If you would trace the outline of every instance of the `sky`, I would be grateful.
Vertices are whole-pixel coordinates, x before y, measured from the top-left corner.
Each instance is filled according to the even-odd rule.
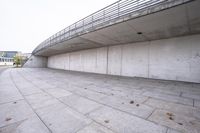
[[[24,53],[31,53],[34,49],[39,44],[46,39],[57,32],[65,28],[79,20],[117,1],[118,0],[0,0],[0,51],[20,51]]]

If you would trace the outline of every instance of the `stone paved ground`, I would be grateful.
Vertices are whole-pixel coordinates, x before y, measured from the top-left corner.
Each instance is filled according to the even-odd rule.
[[[48,69],[14,68],[9,68],[0,73],[0,133],[47,133],[51,132],[56,133],[200,133],[200,84],[185,83],[183,82],[168,81],[154,80],[138,78],[130,78],[83,73]]]

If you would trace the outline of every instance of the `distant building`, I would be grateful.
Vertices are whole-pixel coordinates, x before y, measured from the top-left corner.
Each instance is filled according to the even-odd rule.
[[[16,51],[0,51],[0,65],[13,65],[14,63],[14,56],[18,53],[20,52]]]

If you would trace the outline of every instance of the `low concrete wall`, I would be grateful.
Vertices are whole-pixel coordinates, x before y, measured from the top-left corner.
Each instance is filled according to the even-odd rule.
[[[13,62],[0,62],[0,66],[13,66]]]
[[[100,48],[86,50],[75,52],[57,55],[52,56],[48,58],[48,67],[51,68],[70,70],[88,72],[116,75],[136,77],[152,78],[157,79],[174,80],[183,81],[196,82],[200,83],[200,35],[193,35],[191,36],[187,36],[160,40],[129,44],[123,45],[112,46]]]
[[[29,59],[24,65],[23,67],[38,68],[48,67],[47,66],[47,57],[36,56],[32,55]]]

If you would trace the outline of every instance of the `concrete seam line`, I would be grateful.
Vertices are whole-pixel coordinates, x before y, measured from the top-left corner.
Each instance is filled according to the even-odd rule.
[[[26,98],[19,89],[16,84],[16,82],[15,82],[11,73],[11,71],[9,71],[9,75],[13,83],[17,89],[24,99],[26,103],[30,106],[31,109],[37,116],[44,125],[46,127],[48,128],[46,129],[50,130],[48,131],[52,133],[52,131],[51,130],[41,118],[35,111],[30,104]]]

